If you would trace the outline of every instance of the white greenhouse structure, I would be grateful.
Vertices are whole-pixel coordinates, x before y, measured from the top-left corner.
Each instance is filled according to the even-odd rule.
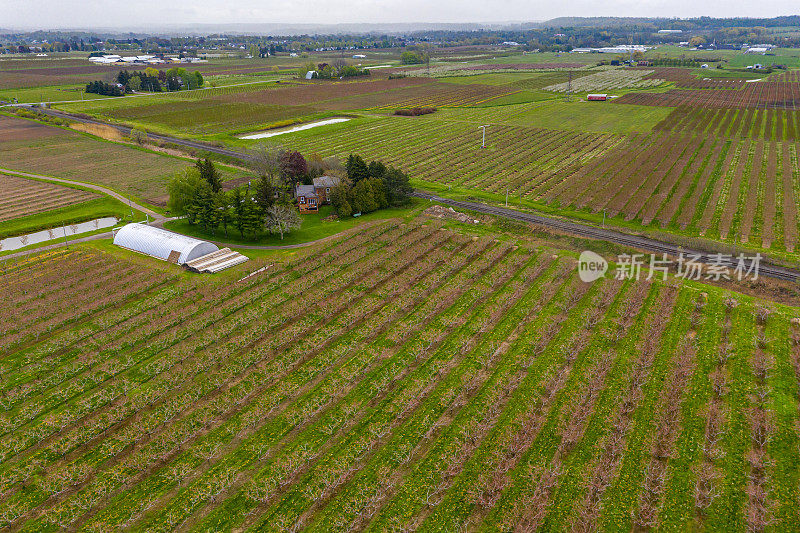
[[[218,251],[218,247],[211,243],[143,224],[139,223],[132,223],[126,225],[116,232],[113,240],[114,244],[124,248],[170,262],[183,265],[185,263]]]

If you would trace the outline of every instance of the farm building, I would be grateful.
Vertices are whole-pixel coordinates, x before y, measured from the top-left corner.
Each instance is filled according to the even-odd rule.
[[[330,203],[330,196],[332,188],[341,183],[338,177],[322,176],[313,179],[313,185],[305,185],[297,184],[295,191],[295,196],[297,200],[299,209],[301,213],[316,212],[319,205]]]
[[[220,249],[214,244],[139,223],[133,223],[125,226],[118,231],[114,238],[114,244],[124,248],[174,263],[183,265],[190,270],[196,272],[207,272],[214,273],[247,261],[247,257],[227,248]]]
[[[114,236],[114,244],[130,250],[145,254],[160,259],[181,265],[187,262],[218,251],[218,247],[214,244],[171,232],[158,228],[138,223],[131,223],[121,228]]]
[[[324,176],[313,179],[313,184],[314,190],[321,204],[330,203],[330,196],[332,188],[340,184],[340,180],[338,177]]]
[[[588,94],[587,96],[587,100],[590,101],[604,101],[608,100],[608,95],[606,94]]]
[[[313,185],[302,185],[298,184],[295,191],[295,195],[297,199],[299,211],[302,213],[317,212],[319,203],[319,197],[317,194]]]

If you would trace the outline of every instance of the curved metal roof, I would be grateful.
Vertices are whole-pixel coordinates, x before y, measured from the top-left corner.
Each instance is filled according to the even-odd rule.
[[[219,250],[217,246],[209,242],[200,240],[139,223],[131,223],[121,228],[114,237],[114,244],[131,250],[169,261],[172,253],[172,260],[181,264]]]

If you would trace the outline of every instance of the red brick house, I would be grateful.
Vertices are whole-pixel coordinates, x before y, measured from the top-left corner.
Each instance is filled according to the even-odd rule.
[[[313,185],[303,185],[297,184],[295,194],[298,204],[298,208],[301,213],[317,212],[320,201],[319,197],[317,194]]]
[[[313,185],[303,185],[297,184],[295,194],[298,204],[298,208],[301,213],[317,212],[320,205],[326,204],[330,204],[330,195],[333,188],[341,182],[338,177],[322,176],[313,180]]]
[[[320,204],[325,204],[330,203],[330,193],[333,188],[340,183],[339,177],[321,176],[313,179],[313,187],[320,200]]]

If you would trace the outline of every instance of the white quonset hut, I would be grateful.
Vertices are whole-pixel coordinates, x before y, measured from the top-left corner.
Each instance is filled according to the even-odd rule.
[[[218,247],[211,243],[171,232],[158,228],[138,223],[131,223],[121,228],[114,237],[114,244],[130,250],[182,265],[187,262],[218,251]]]

